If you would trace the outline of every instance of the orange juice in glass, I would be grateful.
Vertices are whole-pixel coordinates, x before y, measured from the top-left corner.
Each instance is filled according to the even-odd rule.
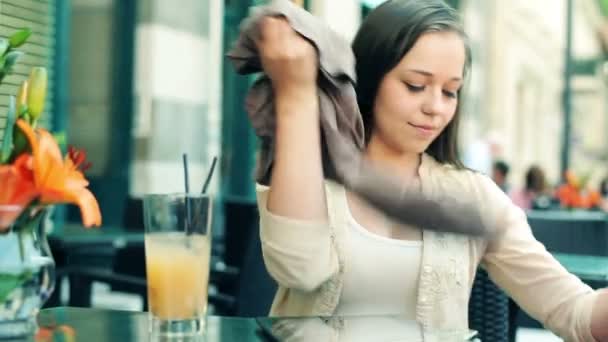
[[[150,331],[156,335],[182,336],[202,333],[206,314],[211,242],[211,198],[206,195],[195,195],[175,194],[173,195],[149,195],[144,198],[144,219],[146,228],[145,241],[147,282],[150,317]]]

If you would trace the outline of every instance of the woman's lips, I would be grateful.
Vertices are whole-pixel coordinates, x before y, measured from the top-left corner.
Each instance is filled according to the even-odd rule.
[[[418,125],[410,123],[407,123],[411,126],[414,127],[419,134],[423,136],[428,137],[433,135],[435,131],[435,129],[433,126],[423,125]]]

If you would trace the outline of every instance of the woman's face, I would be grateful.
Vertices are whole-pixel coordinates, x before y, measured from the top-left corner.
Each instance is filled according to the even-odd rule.
[[[430,32],[421,35],[409,52],[404,56],[397,66],[388,72],[380,82],[374,105],[374,128],[371,134],[371,143],[380,142],[399,153],[423,153],[454,117],[458,102],[458,93],[461,87],[465,60],[465,50],[462,38],[455,32]]]

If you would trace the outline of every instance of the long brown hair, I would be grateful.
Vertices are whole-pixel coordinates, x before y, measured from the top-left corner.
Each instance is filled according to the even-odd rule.
[[[357,98],[364,124],[366,137],[368,141],[373,129],[373,108],[379,85],[385,74],[395,67],[410,50],[421,35],[430,32],[457,32],[462,38],[465,46],[466,56],[464,74],[468,73],[471,63],[471,52],[467,37],[462,26],[457,12],[442,0],[389,0],[370,12],[362,24],[353,42],[352,46],[356,59],[357,87]],[[440,162],[451,164],[458,168],[465,168],[458,155],[458,131],[460,118],[458,107],[455,116],[438,137],[431,143],[426,152]],[[460,101],[460,91],[458,95]]]

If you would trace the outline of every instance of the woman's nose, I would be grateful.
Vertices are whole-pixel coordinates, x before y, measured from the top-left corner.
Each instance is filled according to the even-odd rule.
[[[442,90],[429,89],[424,100],[422,108],[423,113],[430,115],[436,115],[441,113],[443,109],[443,103]]]

